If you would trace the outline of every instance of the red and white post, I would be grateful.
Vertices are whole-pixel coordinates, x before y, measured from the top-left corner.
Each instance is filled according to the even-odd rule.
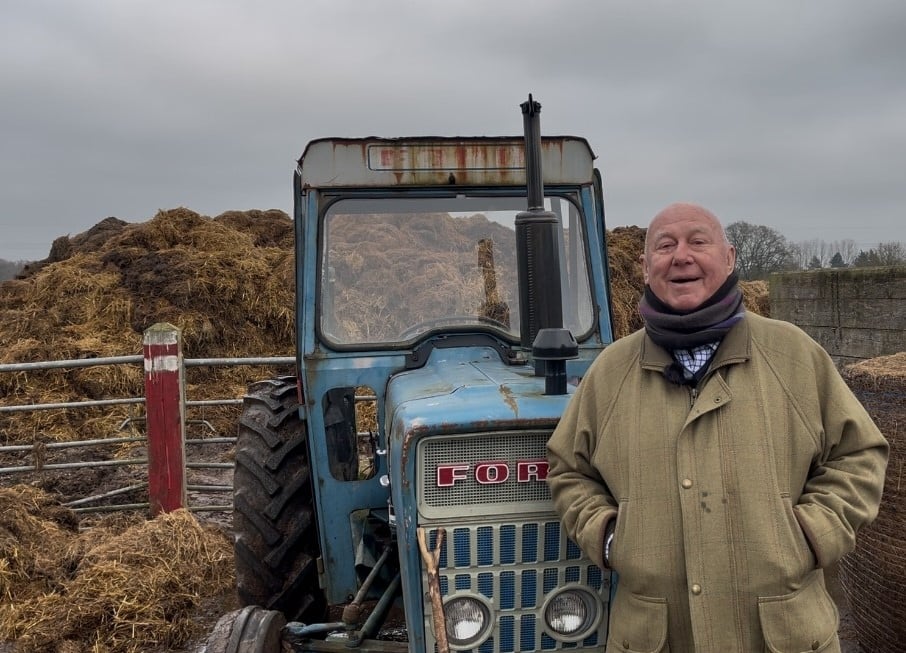
[[[148,469],[149,499],[151,516],[186,507],[185,455],[184,370],[182,357],[181,334],[179,327],[166,323],[156,323],[144,332],[143,345],[147,435],[148,441]]]

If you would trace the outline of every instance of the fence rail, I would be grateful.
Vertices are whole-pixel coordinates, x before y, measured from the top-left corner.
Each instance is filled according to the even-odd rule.
[[[237,438],[220,436],[207,420],[186,420],[187,409],[224,406],[241,406],[242,398],[186,400],[185,370],[190,367],[247,366],[284,367],[296,364],[294,357],[202,358],[183,358],[181,332],[173,324],[154,324],[144,334],[142,355],[0,364],[0,374],[31,371],[124,365],[144,365],[145,396],[0,406],[0,414],[139,405],[144,407],[144,415],[127,417],[119,426],[120,432],[143,421],[145,435],[116,436],[98,439],[0,446],[0,461],[16,455],[31,454],[33,465],[19,464],[0,466],[0,485],[5,477],[31,472],[55,472],[102,467],[147,466],[147,480],[93,495],[70,500],[64,504],[76,511],[84,513],[123,510],[149,510],[152,515],[182,507],[194,511],[230,511],[232,503],[190,505],[188,494],[232,493],[232,485],[225,483],[188,483],[187,470],[231,470],[233,463],[204,460],[186,461],[186,445],[200,448],[211,445],[232,446]],[[60,450],[145,443],[148,454],[136,457],[58,462],[45,462],[47,453]],[[149,501],[102,505],[92,504],[147,490]],[[186,424],[200,425],[216,435],[203,438],[186,438]]]

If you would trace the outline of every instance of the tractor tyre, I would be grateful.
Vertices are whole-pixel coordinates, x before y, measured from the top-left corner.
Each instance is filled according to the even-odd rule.
[[[257,606],[248,606],[226,614],[219,619],[207,641],[204,649],[205,653],[282,653],[282,630],[286,623],[285,618],[281,612],[265,610]]]
[[[320,549],[312,486],[307,426],[300,414],[295,377],[287,377],[255,383],[244,398],[236,448],[233,521],[235,536],[235,562],[238,594],[242,605],[281,611],[288,620],[315,623],[322,621],[326,613],[326,599],[319,585],[317,566]]]

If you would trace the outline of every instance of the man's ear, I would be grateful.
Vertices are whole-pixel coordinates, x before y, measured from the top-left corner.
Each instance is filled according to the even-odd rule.
[[[649,274],[647,260],[644,253],[639,255],[639,260],[642,266],[643,278],[645,284],[648,284]]]
[[[727,256],[728,272],[732,273],[735,268],[736,260],[736,248],[731,244],[728,248]]]

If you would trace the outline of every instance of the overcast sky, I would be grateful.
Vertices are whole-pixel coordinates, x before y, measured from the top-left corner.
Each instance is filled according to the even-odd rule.
[[[226,210],[278,208],[291,213],[291,173],[306,141],[324,136],[519,135],[523,126],[519,105],[530,91],[541,104],[542,133],[584,136],[595,150],[605,183],[605,209],[609,225],[645,224],[664,205],[680,199],[705,204],[727,223],[741,220],[773,227],[792,241],[853,239],[863,248],[906,239],[906,8],[904,0],[724,1],[460,0],[191,0],[5,0],[0,25],[0,258],[11,260],[46,258],[53,238],[83,232],[107,216],[143,223],[159,210],[183,206],[212,217]]]

